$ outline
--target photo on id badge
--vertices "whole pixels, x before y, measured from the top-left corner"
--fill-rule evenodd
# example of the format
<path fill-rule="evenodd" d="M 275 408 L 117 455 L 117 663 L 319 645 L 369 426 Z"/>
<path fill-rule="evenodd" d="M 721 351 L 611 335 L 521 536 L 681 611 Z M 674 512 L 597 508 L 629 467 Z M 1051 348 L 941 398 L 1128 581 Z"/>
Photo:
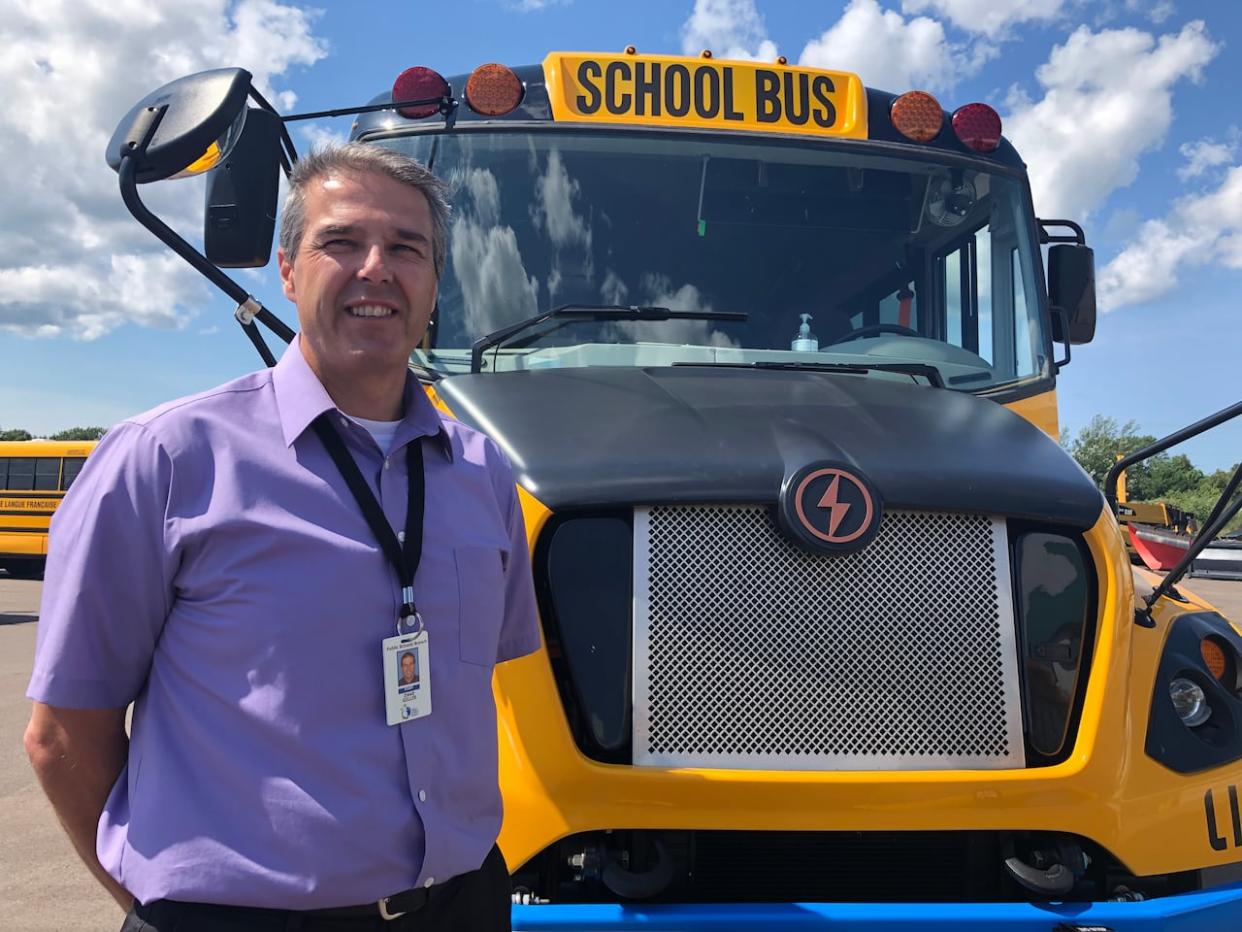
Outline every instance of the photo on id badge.
<path fill-rule="evenodd" d="M 426 716 L 431 713 L 431 702 L 428 660 L 428 638 L 426 630 L 413 635 L 401 635 L 385 639 L 382 643 L 383 652 L 384 687 L 387 724 L 394 725 Z"/>

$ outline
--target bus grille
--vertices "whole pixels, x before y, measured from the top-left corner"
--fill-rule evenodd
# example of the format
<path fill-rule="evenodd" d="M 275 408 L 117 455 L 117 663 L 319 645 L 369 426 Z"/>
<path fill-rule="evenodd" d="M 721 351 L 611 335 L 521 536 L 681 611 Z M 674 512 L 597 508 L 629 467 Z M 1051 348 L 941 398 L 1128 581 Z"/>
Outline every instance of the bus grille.
<path fill-rule="evenodd" d="M 810 770 L 892 770 L 1014 768 L 1024 763 L 1009 562 L 1004 520 L 987 516 L 900 511 L 886 513 L 876 538 L 859 553 L 817 556 L 795 546 L 779 530 L 768 506 L 708 506 L 639 507 L 634 522 L 635 591 L 633 752 L 635 765 L 747 769 Z"/>

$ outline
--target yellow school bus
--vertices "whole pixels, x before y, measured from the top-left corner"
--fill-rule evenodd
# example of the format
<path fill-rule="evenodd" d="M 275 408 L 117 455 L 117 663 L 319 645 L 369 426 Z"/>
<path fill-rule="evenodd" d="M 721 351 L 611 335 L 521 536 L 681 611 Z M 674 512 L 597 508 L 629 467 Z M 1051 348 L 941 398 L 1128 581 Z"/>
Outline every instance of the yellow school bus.
<path fill-rule="evenodd" d="M 95 441 L 69 441 L 30 440 L 26 441 L 0 441 L 0 567 L 13 577 L 32 578 L 42 574 L 47 547 L 47 536 L 51 518 L 64 495 L 78 475 L 95 445 Z"/>
<path fill-rule="evenodd" d="M 413 155 L 453 184 L 452 236 L 435 316 L 410 364 L 437 406 L 493 437 L 513 463 L 528 530 L 545 646 L 494 673 L 505 820 L 499 841 L 514 877 L 516 929 L 1037 929 L 1242 928 L 1242 889 L 1214 871 L 1242 860 L 1242 629 L 1193 597 L 1136 588 L 1113 507 L 1057 442 L 1057 374 L 1095 333 L 1094 260 L 1076 223 L 1037 219 L 1024 162 L 985 103 L 947 109 L 928 93 L 869 90 L 856 75 L 787 64 L 641 54 L 631 46 L 620 53 L 555 52 L 531 67 L 488 65 L 447 80 L 426 66 L 407 68 L 368 105 L 352 107 L 351 139 Z M 221 269 L 268 263 L 279 165 L 297 157 L 283 123 L 326 114 L 276 115 L 240 68 L 184 77 L 153 92 L 122 119 L 107 152 L 130 212 L 237 302 L 236 316 L 270 364 L 256 321 L 288 340 L 294 334 Z M 209 168 L 204 257 L 143 208 L 136 184 Z"/>

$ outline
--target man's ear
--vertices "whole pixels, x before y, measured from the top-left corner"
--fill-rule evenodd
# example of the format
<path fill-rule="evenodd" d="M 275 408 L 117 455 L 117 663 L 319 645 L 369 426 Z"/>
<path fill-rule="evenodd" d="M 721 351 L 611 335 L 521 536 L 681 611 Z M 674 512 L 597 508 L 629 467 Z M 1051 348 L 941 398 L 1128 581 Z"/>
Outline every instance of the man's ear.
<path fill-rule="evenodd" d="M 297 302 L 293 271 L 293 265 L 282 248 L 278 246 L 277 259 L 283 291 L 288 300 L 296 304 Z"/>

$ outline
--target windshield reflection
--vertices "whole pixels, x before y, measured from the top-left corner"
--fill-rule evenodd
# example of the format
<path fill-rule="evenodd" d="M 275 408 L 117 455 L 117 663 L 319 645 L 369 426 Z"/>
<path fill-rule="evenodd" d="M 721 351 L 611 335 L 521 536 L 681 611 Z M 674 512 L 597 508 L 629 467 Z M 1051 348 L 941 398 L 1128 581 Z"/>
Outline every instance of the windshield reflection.
<path fill-rule="evenodd" d="M 541 132 L 537 133 L 467 133 L 384 140 L 431 164 L 454 190 L 450 253 L 428 346 L 414 360 L 447 375 L 469 370 L 469 346 L 486 335 L 555 306 L 574 303 L 660 306 L 680 311 L 739 311 L 747 321 L 575 321 L 487 355 L 490 369 L 596 365 L 667 365 L 675 362 L 872 361 L 930 363 L 940 369 L 949 387 L 974 390 L 1047 374 L 1046 343 L 1038 315 L 1035 255 L 1020 182 L 1005 176 L 892 157 L 824 151 L 800 142 L 776 145 L 671 136 Z"/>

